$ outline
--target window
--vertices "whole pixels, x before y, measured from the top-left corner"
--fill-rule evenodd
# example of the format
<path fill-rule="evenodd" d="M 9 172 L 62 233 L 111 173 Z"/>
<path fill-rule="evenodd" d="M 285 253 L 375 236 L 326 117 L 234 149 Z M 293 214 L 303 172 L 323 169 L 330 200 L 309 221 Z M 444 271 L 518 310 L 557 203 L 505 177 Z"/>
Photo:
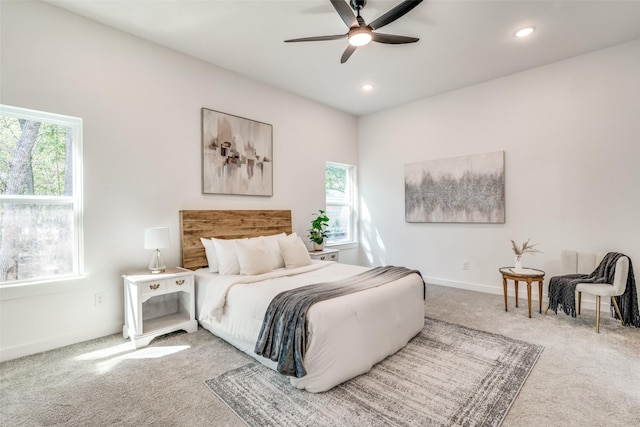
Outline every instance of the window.
<path fill-rule="evenodd" d="M 81 276 L 82 189 L 81 150 L 82 120 L 76 118 L 0 105 L 0 284 L 12 284 Z"/>
<path fill-rule="evenodd" d="M 329 227 L 330 233 L 328 239 L 328 244 L 337 244 L 348 243 L 356 241 L 355 231 L 356 215 L 355 202 L 356 198 L 355 183 L 355 166 L 328 162 L 326 164 L 326 209 L 327 215 L 330 219 Z"/>

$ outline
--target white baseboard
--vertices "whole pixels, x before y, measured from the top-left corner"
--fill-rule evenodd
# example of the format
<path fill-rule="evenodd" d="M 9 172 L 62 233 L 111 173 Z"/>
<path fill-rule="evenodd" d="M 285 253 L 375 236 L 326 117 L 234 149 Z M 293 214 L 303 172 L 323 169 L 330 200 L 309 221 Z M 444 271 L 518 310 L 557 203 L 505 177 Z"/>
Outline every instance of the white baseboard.
<path fill-rule="evenodd" d="M 75 332 L 50 338 L 46 340 L 36 341 L 12 347 L 4 348 L 0 349 L 0 362 L 6 361 L 63 347 L 73 344 L 94 339 L 113 334 L 118 332 L 122 332 L 122 323 L 117 322 L 103 325 L 99 327 Z"/>
<path fill-rule="evenodd" d="M 424 279 L 427 284 L 433 284 L 443 286 L 456 288 L 469 290 L 479 292 L 503 295 L 502 287 L 500 287 L 483 284 L 464 282 L 432 277 L 424 276 Z"/>
<path fill-rule="evenodd" d="M 445 279 L 425 276 L 424 279 L 427 284 L 431 284 L 480 292 L 499 295 L 503 295 L 503 289 L 502 284 L 491 285 L 475 283 L 456 281 Z M 596 303 L 596 297 L 587 293 L 583 293 L 582 297 L 581 308 L 595 311 Z M 526 301 L 527 295 L 527 288 L 526 283 L 520 283 L 518 294 L 519 299 Z M 601 312 L 606 312 L 610 306 L 610 299 L 606 298 L 601 298 Z M 537 283 L 532 283 L 532 301 L 539 301 L 538 292 L 538 287 Z M 546 290 L 548 285 L 546 282 L 543 287 L 543 312 L 546 307 L 545 304 L 548 300 Z M 510 281 L 508 285 L 508 297 L 514 298 L 514 284 Z"/>

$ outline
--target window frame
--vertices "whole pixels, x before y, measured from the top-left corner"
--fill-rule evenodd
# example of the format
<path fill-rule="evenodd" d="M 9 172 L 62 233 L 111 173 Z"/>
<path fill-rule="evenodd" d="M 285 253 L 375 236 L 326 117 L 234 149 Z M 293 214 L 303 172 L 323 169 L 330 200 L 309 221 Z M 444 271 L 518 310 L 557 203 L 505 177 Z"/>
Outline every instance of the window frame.
<path fill-rule="evenodd" d="M 358 217 L 357 200 L 358 200 L 357 193 L 356 166 L 349 164 L 330 161 L 325 161 L 325 206 L 327 211 L 330 206 L 339 207 L 349 207 L 350 209 L 349 227 L 351 232 L 349 240 L 333 241 L 332 242 L 330 236 L 326 242 L 326 247 L 336 247 L 341 246 L 356 245 L 358 242 L 357 215 Z M 326 171 L 328 167 L 333 167 L 345 169 L 347 180 L 346 185 L 349 186 L 350 199 L 348 203 L 341 203 L 329 202 L 326 195 L 327 186 L 326 185 Z"/>
<path fill-rule="evenodd" d="M 70 204 L 73 210 L 72 233 L 73 251 L 72 272 L 21 280 L 14 280 L 0 283 L 0 300 L 9 299 L 58 291 L 62 291 L 72 288 L 77 288 L 77 285 L 59 285 L 52 289 L 45 289 L 53 283 L 60 283 L 85 277 L 84 272 L 83 206 L 83 163 L 82 118 L 75 117 L 0 104 L 0 115 L 21 119 L 43 122 L 72 128 L 72 156 L 73 190 L 71 196 L 16 195 L 0 194 L 0 203 L 22 203 L 52 205 L 59 205 Z"/>

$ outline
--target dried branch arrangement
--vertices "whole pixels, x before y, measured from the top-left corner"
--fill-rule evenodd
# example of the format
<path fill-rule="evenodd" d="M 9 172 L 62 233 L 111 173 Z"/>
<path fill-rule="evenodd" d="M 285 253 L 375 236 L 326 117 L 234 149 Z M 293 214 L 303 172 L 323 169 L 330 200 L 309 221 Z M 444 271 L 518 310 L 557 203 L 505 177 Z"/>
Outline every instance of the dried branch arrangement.
<path fill-rule="evenodd" d="M 538 244 L 530 244 L 530 239 L 529 239 L 520 246 L 516 244 L 512 239 L 511 241 L 512 245 L 512 249 L 515 255 L 520 256 L 521 256 L 526 253 L 542 253 L 541 251 L 535 248 L 534 247 Z"/>

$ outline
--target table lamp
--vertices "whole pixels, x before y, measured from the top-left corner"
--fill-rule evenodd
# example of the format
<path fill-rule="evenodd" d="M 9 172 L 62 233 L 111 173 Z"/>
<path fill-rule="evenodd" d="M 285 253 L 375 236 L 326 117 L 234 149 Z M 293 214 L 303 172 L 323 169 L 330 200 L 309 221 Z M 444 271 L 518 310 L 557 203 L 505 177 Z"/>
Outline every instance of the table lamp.
<path fill-rule="evenodd" d="M 153 255 L 149 264 L 149 269 L 150 273 L 155 274 L 165 272 L 166 266 L 161 254 L 160 249 L 167 248 L 170 246 L 169 235 L 169 228 L 165 227 L 154 227 L 145 229 L 144 240 L 144 249 L 153 249 L 154 251 Z"/>

